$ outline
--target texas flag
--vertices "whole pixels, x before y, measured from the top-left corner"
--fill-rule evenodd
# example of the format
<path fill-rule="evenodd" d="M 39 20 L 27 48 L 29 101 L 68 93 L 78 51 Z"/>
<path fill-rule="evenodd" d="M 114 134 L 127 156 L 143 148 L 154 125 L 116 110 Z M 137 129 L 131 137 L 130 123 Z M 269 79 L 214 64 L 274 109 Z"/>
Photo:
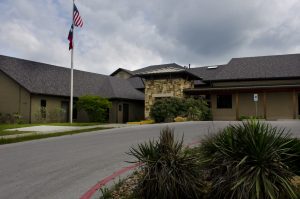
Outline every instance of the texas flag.
<path fill-rule="evenodd" d="M 69 43 L 69 50 L 73 49 L 73 25 L 71 25 L 71 26 L 68 37 Z"/>

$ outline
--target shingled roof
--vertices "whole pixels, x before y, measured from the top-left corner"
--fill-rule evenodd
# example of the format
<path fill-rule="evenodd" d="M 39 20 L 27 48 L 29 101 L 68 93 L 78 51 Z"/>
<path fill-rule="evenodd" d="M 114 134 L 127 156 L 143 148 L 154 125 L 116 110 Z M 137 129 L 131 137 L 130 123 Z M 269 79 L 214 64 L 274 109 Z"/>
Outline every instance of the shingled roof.
<path fill-rule="evenodd" d="M 132 71 L 133 74 L 145 74 L 161 72 L 167 72 L 180 71 L 185 69 L 185 68 L 175 63 L 170 63 L 168 64 L 153 65 L 149 66 L 143 68 Z"/>
<path fill-rule="evenodd" d="M 193 68 L 189 71 L 198 76 L 203 78 L 203 81 L 220 81 L 243 80 L 268 79 L 281 79 L 300 78 L 300 54 L 289 54 L 285 55 L 279 55 L 267 56 L 253 57 L 237 58 L 233 58 L 228 64 L 224 65 L 220 65 L 216 67 L 205 67 Z"/>
<path fill-rule="evenodd" d="M 70 90 L 70 69 L 42 63 L 20 59 L 0 55 L 0 70 L 26 89 L 30 92 L 36 94 L 40 94 L 62 96 L 69 96 Z M 138 100 L 144 100 L 144 94 L 133 87 L 129 81 L 120 78 L 114 77 L 93 73 L 76 70 L 74 70 L 74 97 L 90 94 L 112 99 L 116 98 Z"/>
<path fill-rule="evenodd" d="M 129 70 L 122 68 L 118 68 L 117 70 L 110 74 L 110 76 L 114 76 L 116 74 L 121 71 L 125 71 L 127 73 L 131 75 L 133 75 L 133 72 Z"/>

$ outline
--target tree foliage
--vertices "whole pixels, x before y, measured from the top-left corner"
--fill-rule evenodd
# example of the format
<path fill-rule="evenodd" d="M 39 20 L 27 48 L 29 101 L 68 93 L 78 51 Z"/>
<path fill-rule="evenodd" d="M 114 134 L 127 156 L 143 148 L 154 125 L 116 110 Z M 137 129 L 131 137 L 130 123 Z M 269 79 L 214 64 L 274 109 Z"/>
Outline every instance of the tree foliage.
<path fill-rule="evenodd" d="M 76 104 L 77 109 L 80 110 L 84 110 L 88 115 L 90 122 L 103 122 L 107 121 L 108 117 L 108 113 L 107 111 L 111 106 L 111 102 L 107 99 L 96 96 L 87 95 L 85 96 L 79 97 L 79 99 Z"/>

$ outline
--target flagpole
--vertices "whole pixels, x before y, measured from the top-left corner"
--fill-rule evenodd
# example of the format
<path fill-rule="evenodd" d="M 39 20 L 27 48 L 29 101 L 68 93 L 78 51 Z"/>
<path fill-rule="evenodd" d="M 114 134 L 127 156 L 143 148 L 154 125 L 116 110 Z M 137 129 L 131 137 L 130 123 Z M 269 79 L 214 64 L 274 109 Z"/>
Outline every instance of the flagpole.
<path fill-rule="evenodd" d="M 74 54 L 74 34 L 75 36 L 74 29 L 75 29 L 74 26 L 74 0 L 73 1 L 72 17 L 73 37 L 72 41 L 71 58 L 71 73 L 70 94 L 70 122 L 72 125 L 73 119 L 73 66 L 74 62 L 73 58 Z"/>

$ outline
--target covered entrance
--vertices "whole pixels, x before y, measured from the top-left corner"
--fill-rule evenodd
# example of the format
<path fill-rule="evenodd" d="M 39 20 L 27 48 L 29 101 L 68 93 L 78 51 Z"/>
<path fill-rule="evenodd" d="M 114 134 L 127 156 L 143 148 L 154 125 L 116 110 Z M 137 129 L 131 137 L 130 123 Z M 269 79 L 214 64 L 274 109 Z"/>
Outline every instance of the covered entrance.
<path fill-rule="evenodd" d="M 123 104 L 123 123 L 127 123 L 129 120 L 129 104 Z"/>

